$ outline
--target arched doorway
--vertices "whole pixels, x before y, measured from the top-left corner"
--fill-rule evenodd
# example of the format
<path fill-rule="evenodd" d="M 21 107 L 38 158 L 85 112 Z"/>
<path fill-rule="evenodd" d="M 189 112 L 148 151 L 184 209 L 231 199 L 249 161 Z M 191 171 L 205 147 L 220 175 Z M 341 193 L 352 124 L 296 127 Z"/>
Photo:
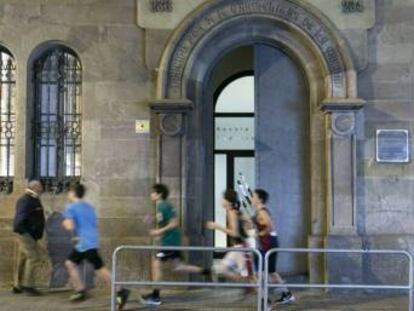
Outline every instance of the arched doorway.
<path fill-rule="evenodd" d="M 211 72 L 206 94 L 215 94 L 212 99 L 205 98 L 205 105 L 214 105 L 214 185 L 215 204 L 214 215 L 215 221 L 225 224 L 225 216 L 220 199 L 222 191 L 227 188 L 238 190 L 237 181 L 244 180 L 252 188 L 258 187 L 266 189 L 270 194 L 269 208 L 277 226 L 282 247 L 307 248 L 307 239 L 310 233 L 309 186 L 310 182 L 309 165 L 309 97 L 308 84 L 301 69 L 296 62 L 280 49 L 269 45 L 255 44 L 237 48 L 224 55 Z M 280 257 L 279 271 L 292 275 L 307 274 L 307 263 L 306 256 L 296 256 L 283 253 Z M 227 246 L 225 235 L 215 233 L 214 246 Z M 248 216 L 250 211 L 244 211 Z M 244 64 L 241 69 L 240 62 Z"/>
<path fill-rule="evenodd" d="M 354 111 L 361 108 L 363 102 L 357 98 L 356 76 L 349 50 L 339 33 L 326 17 L 309 4 L 299 0 L 212 0 L 201 6 L 182 23 L 171 38 L 166 48 L 160 65 L 157 88 L 157 99 L 153 101 L 152 110 L 160 116 L 161 132 L 158 152 L 161 170 L 158 171 L 158 178 L 168 180 L 179 195 L 183 224 L 192 245 L 212 245 L 215 237 L 204 229 L 205 221 L 214 218 L 214 119 L 214 107 L 211 103 L 216 89 L 209 85 L 214 70 L 225 55 L 240 47 L 261 45 L 286 56 L 302 74 L 303 81 L 309 81 L 307 107 L 309 129 L 308 133 L 309 193 L 307 200 L 309 235 L 306 240 L 313 246 L 323 246 L 329 233 L 335 232 L 351 234 L 355 231 L 354 217 L 356 208 L 355 193 L 352 188 L 354 173 L 340 174 L 342 162 L 352 166 L 355 150 L 353 146 L 355 126 Z M 178 168 L 168 160 L 161 155 L 163 140 L 170 151 L 172 144 L 183 164 Z M 163 122 L 168 119 L 168 127 L 175 127 L 181 136 L 174 136 L 163 130 Z M 342 131 L 335 131 L 338 125 Z"/>

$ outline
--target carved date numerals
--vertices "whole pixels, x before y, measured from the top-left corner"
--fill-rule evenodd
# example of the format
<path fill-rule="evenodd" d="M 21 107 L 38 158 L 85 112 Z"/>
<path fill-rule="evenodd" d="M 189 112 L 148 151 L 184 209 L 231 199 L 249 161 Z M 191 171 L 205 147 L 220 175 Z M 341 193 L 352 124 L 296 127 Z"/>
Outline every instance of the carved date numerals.
<path fill-rule="evenodd" d="M 150 0 L 150 8 L 153 13 L 159 13 L 172 12 L 173 10 L 173 0 Z"/>
<path fill-rule="evenodd" d="M 356 13 L 361 13 L 364 11 L 365 7 L 363 1 L 364 0 L 342 0 L 342 9 L 343 13 L 347 14 Z"/>

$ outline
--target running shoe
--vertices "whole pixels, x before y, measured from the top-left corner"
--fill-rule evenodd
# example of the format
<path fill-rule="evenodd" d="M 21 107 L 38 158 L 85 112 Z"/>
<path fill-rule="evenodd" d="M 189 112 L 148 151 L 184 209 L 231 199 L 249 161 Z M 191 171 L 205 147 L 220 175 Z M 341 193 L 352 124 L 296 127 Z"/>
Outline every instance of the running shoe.
<path fill-rule="evenodd" d="M 79 291 L 81 292 L 76 292 L 69 297 L 69 300 L 74 303 L 81 302 L 87 299 L 87 295 L 85 291 Z"/>
<path fill-rule="evenodd" d="M 282 294 L 281 298 L 276 301 L 276 304 L 279 305 L 283 305 L 293 303 L 295 300 L 295 298 L 293 294 L 289 291 L 290 292 L 286 292 L 282 293 Z"/>
<path fill-rule="evenodd" d="M 21 294 L 23 293 L 23 289 L 22 288 L 17 286 L 13 286 L 12 289 L 12 293 L 15 294 Z"/>
<path fill-rule="evenodd" d="M 44 295 L 40 292 L 40 291 L 32 287 L 22 287 L 21 290 L 28 296 L 36 297 Z"/>
<path fill-rule="evenodd" d="M 157 306 L 161 305 L 161 301 L 160 297 L 156 297 L 152 294 L 148 294 L 148 295 L 141 296 L 141 303 L 145 305 L 152 305 Z"/>
<path fill-rule="evenodd" d="M 122 289 L 117 292 L 116 302 L 118 311 L 122 311 L 127 302 L 130 295 L 130 290 L 126 289 Z"/>

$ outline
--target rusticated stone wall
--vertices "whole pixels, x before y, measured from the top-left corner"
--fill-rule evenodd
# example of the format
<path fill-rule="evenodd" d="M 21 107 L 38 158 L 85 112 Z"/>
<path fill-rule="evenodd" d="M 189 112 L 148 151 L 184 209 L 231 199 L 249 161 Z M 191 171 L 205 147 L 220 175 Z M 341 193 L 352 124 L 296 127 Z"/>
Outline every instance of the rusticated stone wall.
<path fill-rule="evenodd" d="M 152 211 L 148 196 L 148 190 L 155 177 L 153 170 L 154 155 L 148 134 L 135 134 L 135 120 L 149 119 L 148 99 L 152 93 L 153 72 L 147 68 L 144 51 L 146 32 L 136 24 L 136 10 L 137 4 L 135 0 L 69 1 L 20 0 L 16 1 L 0 1 L 0 42 L 12 52 L 17 61 L 17 106 L 16 171 L 14 192 L 9 195 L 0 193 L 0 284 L 10 284 L 16 254 L 11 227 L 15 201 L 23 190 L 28 171 L 26 143 L 30 143 L 31 118 L 28 114 L 33 103 L 29 90 L 31 83 L 30 68 L 32 59 L 51 42 L 58 42 L 66 45 L 76 51 L 82 64 L 83 73 L 82 94 L 82 136 L 82 179 L 90 189 L 87 198 L 98 208 L 103 251 L 106 262 L 110 265 L 110 255 L 114 247 L 125 242 L 143 244 L 151 242 L 145 237 L 147 228 L 142 221 L 143 215 Z M 44 243 L 52 247 L 51 253 L 56 267 L 52 274 L 59 276 L 54 281 L 55 286 L 63 282 L 62 257 L 70 246 L 66 237 L 55 228 L 60 222 L 55 213 L 48 227 L 49 241 Z M 52 211 L 62 211 L 65 203 L 65 195 L 44 194 L 43 201 L 50 217 Z M 49 279 L 48 268 L 45 264 L 40 282 L 44 284 Z"/>
<path fill-rule="evenodd" d="M 169 40 L 175 28 L 183 21 L 189 21 L 191 12 L 206 3 L 214 7 L 216 0 L 172 0 L 172 9 L 165 12 L 149 12 L 146 0 L 0 0 L 0 42 L 12 52 L 17 62 L 17 121 L 15 186 L 12 195 L 0 194 L 0 284 L 10 284 L 16 252 L 11 225 L 15 201 L 23 190 L 28 171 L 26 146 L 30 141 L 30 117 L 28 113 L 32 104 L 30 68 L 33 58 L 51 42 L 59 42 L 67 45 L 78 53 L 83 69 L 83 129 L 82 178 L 89 188 L 88 200 L 97 206 L 103 238 L 103 253 L 108 264 L 113 247 L 125 243 L 146 244 L 151 242 L 146 236 L 147 227 L 142 222 L 143 215 L 153 210 L 148 198 L 149 186 L 159 175 L 155 139 L 148 134 L 136 134 L 135 120 L 151 119 L 148 102 L 157 97 L 162 86 L 157 81 L 163 51 L 177 45 Z M 413 74 L 414 62 L 414 2 L 410 0 L 362 0 L 365 10 L 344 13 L 340 0 L 259 0 L 272 8 L 282 4 L 289 7 L 308 8 L 301 16 L 321 16 L 344 40 L 337 46 L 345 48 L 350 52 L 358 83 L 358 91 L 354 85 L 351 93 L 366 101 L 363 110 L 351 113 L 352 127 L 345 134 L 336 132 L 333 138 L 351 137 L 345 145 L 356 147 L 350 153 L 335 149 L 338 166 L 331 167 L 325 158 L 312 154 L 312 182 L 319 186 L 312 188 L 312 212 L 310 245 L 316 246 L 388 248 L 413 249 L 414 217 L 412 203 L 414 171 L 412 162 L 405 164 L 380 164 L 375 161 L 375 133 L 378 128 L 403 128 L 413 132 L 414 109 Z M 184 216 L 189 214 L 195 221 L 188 225 L 199 241 L 204 241 L 203 231 L 199 225 L 204 212 L 199 192 L 186 193 L 186 188 L 173 187 L 173 200 L 182 210 Z M 65 200 L 64 195 L 46 194 L 43 199 L 51 221 L 48 228 L 49 243 L 67 249 L 71 247 L 68 238 L 57 226 L 60 221 L 58 212 L 64 208 Z M 355 259 L 345 257 L 343 263 L 350 262 L 365 268 L 353 278 L 371 278 L 385 282 L 388 276 L 393 275 L 400 279 L 402 265 L 390 274 L 379 274 L 379 267 L 387 267 L 387 259 Z M 327 210 L 328 195 L 336 196 L 339 206 L 352 207 L 343 214 L 349 218 L 344 223 L 356 231 L 330 231 L 330 216 Z M 323 113 L 311 110 L 312 128 L 311 135 L 317 143 L 310 149 L 323 151 L 326 134 Z M 183 163 L 176 144 L 166 144 L 166 152 L 177 152 L 169 158 L 164 152 L 164 161 L 174 161 L 167 171 L 167 181 L 177 182 L 177 176 L 186 172 L 175 164 Z M 328 194 L 322 184 L 331 182 L 324 171 L 340 173 L 352 163 L 356 164 L 357 171 L 348 171 L 342 175 L 346 180 L 347 189 L 341 189 L 341 184 L 333 185 L 334 193 Z M 265 7 L 237 6 L 241 3 L 254 3 L 246 0 L 229 0 L 232 4 L 222 14 L 265 14 Z M 131 268 L 130 275 L 148 274 L 148 256 L 126 258 Z M 341 264 L 330 259 L 326 271 L 317 262 L 309 265 L 314 275 L 323 275 L 327 271 L 334 278 L 341 278 L 332 273 Z M 60 252 L 54 249 L 56 284 L 62 286 L 66 278 L 62 273 Z M 199 12 L 207 26 L 226 21 L 226 16 L 210 15 Z M 176 38 L 198 39 L 198 35 L 209 36 L 208 27 L 197 32 L 176 34 Z M 50 268 L 45 264 L 40 282 L 48 283 Z M 288 23 L 294 16 L 281 9 L 278 17 Z M 338 199 L 342 193 L 353 195 L 349 204 Z M 335 133 L 335 121 L 343 118 L 333 113 L 333 118 L 328 120 Z M 290 32 L 299 28 L 298 20 L 291 20 Z M 188 112 L 189 124 L 198 125 L 192 113 Z M 199 55 L 210 55 L 211 47 L 207 47 Z M 315 67 L 318 60 L 311 60 L 306 67 Z M 339 140 L 332 142 L 342 148 L 344 144 Z M 185 68 L 177 66 L 181 76 Z M 183 44 L 182 56 L 188 52 Z M 287 36 L 293 43 L 297 37 Z M 186 212 L 191 206 L 193 214 Z M 185 154 L 185 144 L 180 149 Z M 174 89 L 174 95 L 182 91 Z M 166 142 L 174 139 L 165 137 Z"/>

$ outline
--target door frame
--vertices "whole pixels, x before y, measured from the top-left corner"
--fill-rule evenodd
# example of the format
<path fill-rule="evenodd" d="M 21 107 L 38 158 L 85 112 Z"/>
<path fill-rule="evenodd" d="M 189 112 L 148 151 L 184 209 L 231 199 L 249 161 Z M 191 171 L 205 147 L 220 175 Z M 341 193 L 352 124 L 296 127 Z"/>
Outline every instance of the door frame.
<path fill-rule="evenodd" d="M 189 243 L 196 245 L 208 245 L 212 239 L 203 228 L 205 220 L 211 219 L 211 192 L 205 189 L 212 186 L 211 165 L 208 161 L 213 155 L 212 141 L 208 139 L 212 125 L 207 122 L 212 115 L 211 99 L 214 94 L 207 94 L 207 82 L 213 69 L 221 57 L 237 47 L 257 43 L 266 44 L 282 49 L 302 67 L 309 85 L 310 95 L 309 108 L 311 112 L 311 151 L 309 156 L 311 163 L 311 234 L 308 244 L 313 247 L 323 247 L 330 232 L 331 215 L 337 201 L 339 192 L 333 190 L 335 186 L 334 181 L 343 178 L 338 172 L 355 168 L 355 151 L 346 147 L 336 154 L 331 151 L 334 145 L 342 146 L 339 142 L 355 137 L 355 117 L 349 122 L 349 114 L 355 115 L 357 110 L 363 108 L 364 101 L 358 98 L 358 81 L 351 50 L 339 29 L 319 10 L 309 3 L 302 0 L 213 0 L 206 1 L 185 18 L 169 39 L 159 65 L 156 95 L 151 106 L 155 114 L 172 116 L 157 119 L 155 128 L 161 128 L 159 134 L 154 136 L 154 152 L 157 156 L 159 170 L 156 175 L 159 180 L 168 180 L 171 189 L 180 199 L 180 210 L 186 215 L 183 226 L 189 237 Z M 163 120 L 175 121 L 179 135 L 169 135 L 166 147 L 158 138 L 170 134 L 161 127 Z M 356 193 L 348 190 L 341 197 L 346 204 L 338 207 L 356 209 L 356 204 L 351 204 Z M 344 135 L 334 131 L 345 123 L 351 129 Z M 182 165 L 177 169 L 177 162 L 171 161 L 171 157 L 181 159 Z M 162 157 L 164 148 L 169 151 L 169 157 Z M 173 141 L 176 148 L 173 155 L 170 147 Z M 351 227 L 346 232 L 354 232 L 355 228 Z M 355 176 L 351 176 L 351 183 L 355 183 Z M 319 272 L 314 275 L 319 281 Z"/>

